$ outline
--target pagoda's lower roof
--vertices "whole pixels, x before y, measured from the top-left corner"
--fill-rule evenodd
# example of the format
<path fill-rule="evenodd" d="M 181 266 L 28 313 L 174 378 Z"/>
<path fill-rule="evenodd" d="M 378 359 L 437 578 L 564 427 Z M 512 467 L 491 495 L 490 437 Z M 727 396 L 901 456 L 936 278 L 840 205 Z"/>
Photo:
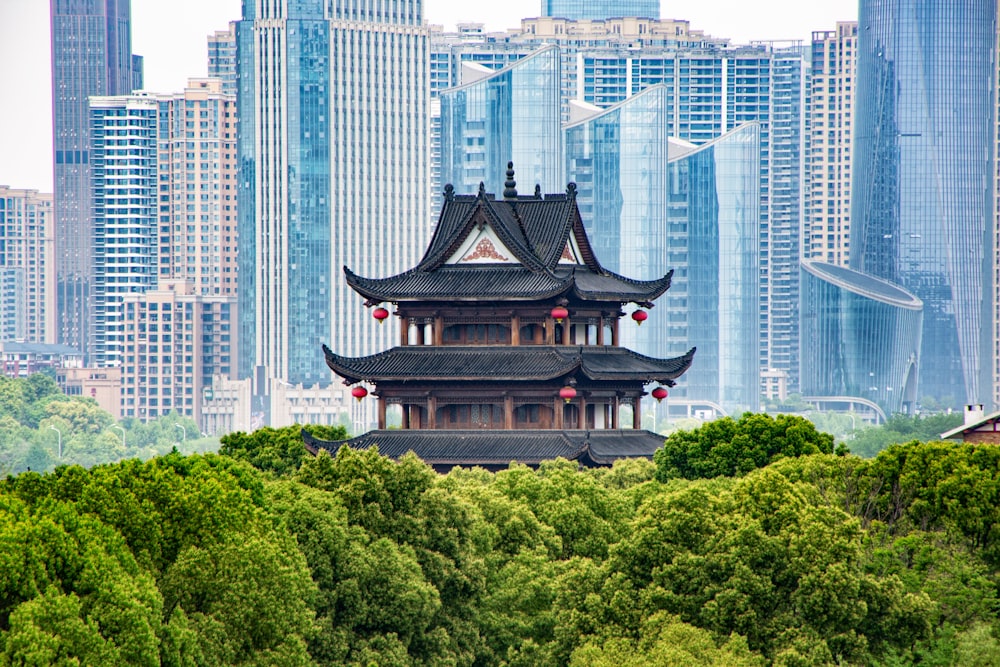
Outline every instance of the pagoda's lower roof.
<path fill-rule="evenodd" d="M 525 345 L 513 346 L 403 346 L 370 356 L 353 358 L 336 355 L 325 344 L 323 348 L 328 366 L 350 384 L 364 380 L 374 382 L 389 380 L 404 381 L 537 381 L 552 380 L 578 373 L 590 380 L 660 382 L 669 386 L 690 367 L 695 351 L 695 347 L 682 356 L 669 359 L 659 359 L 642 355 L 622 347 L 600 346 Z"/>
<path fill-rule="evenodd" d="M 412 270 L 386 278 L 376 279 L 358 276 L 345 267 L 347 282 L 357 292 L 373 302 L 430 301 L 520 301 L 544 299 L 573 293 L 579 299 L 593 301 L 650 303 L 664 293 L 670 287 L 672 272 L 657 280 L 641 281 L 630 279 L 608 271 L 597 273 L 582 265 L 563 265 L 551 271 L 533 270 L 519 265 L 484 264 L 467 266 L 443 266 L 431 271 Z"/>
<path fill-rule="evenodd" d="M 343 445 L 355 449 L 367 449 L 377 446 L 379 453 L 397 459 L 412 451 L 422 460 L 442 473 L 456 466 L 479 466 L 494 470 L 507 468 L 514 461 L 532 466 L 559 457 L 577 461 L 588 467 L 610 466 L 615 460 L 622 458 L 651 458 L 654 452 L 663 445 L 664 437 L 646 430 L 376 430 L 349 440 L 329 442 L 316 439 L 304 430 L 302 434 L 307 449 L 314 454 L 327 449 L 333 456 Z"/>

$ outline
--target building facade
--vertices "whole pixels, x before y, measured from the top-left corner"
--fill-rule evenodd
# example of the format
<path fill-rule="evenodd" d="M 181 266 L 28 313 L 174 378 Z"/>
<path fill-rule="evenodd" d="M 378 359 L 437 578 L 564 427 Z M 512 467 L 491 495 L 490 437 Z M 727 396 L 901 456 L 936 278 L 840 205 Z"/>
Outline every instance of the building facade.
<path fill-rule="evenodd" d="M 236 22 L 230 22 L 227 30 L 216 31 L 207 37 L 207 73 L 209 78 L 222 80 L 222 92 L 227 95 L 235 96 L 237 88 L 236 83 L 237 64 L 236 41 Z"/>
<path fill-rule="evenodd" d="M 590 108 L 590 115 L 564 126 L 567 176 L 577 183 L 579 204 L 595 253 L 612 271 L 628 271 L 633 279 L 650 280 L 673 269 L 672 288 L 649 313 L 647 326 L 624 329 L 622 342 L 644 354 L 659 357 L 674 356 L 697 345 L 699 361 L 678 382 L 673 397 L 709 403 L 732 413 L 759 408 L 757 303 L 759 226 L 759 126 L 752 124 L 733 130 L 716 141 L 700 146 L 667 137 L 668 89 L 657 84 L 608 109 Z"/>
<path fill-rule="evenodd" d="M 474 191 L 482 181 L 489 191 L 502 189 L 505 177 L 503 167 L 507 160 L 515 161 L 525 188 L 539 184 L 544 191 L 554 190 L 562 180 L 560 128 L 560 59 L 558 47 L 545 47 L 496 71 L 476 62 L 462 62 L 463 85 L 440 92 L 440 179 L 462 191 Z"/>
<path fill-rule="evenodd" d="M 850 267 L 891 282 L 911 292 L 924 303 L 918 394 L 946 408 L 979 403 L 992 392 L 990 325 L 994 310 L 988 297 L 993 283 L 994 157 L 991 149 L 995 122 L 994 88 L 996 79 L 997 3 L 989 0 L 941 4 L 904 0 L 863 0 L 860 5 L 852 199 Z"/>
<path fill-rule="evenodd" d="M 162 280 L 158 288 L 144 293 L 127 294 L 123 299 L 121 328 L 124 340 L 121 357 L 121 416 L 146 421 L 173 412 L 190 417 L 201 425 L 204 391 L 212 387 L 213 376 L 233 378 L 238 346 L 236 320 L 236 299 L 232 296 L 199 294 L 194 284 L 181 280 Z"/>
<path fill-rule="evenodd" d="M 857 22 L 838 22 L 835 30 L 814 32 L 812 36 L 811 81 L 807 115 L 809 127 L 809 146 L 806 164 L 808 184 L 802 248 L 802 258 L 843 266 L 848 266 L 850 246 L 850 207 L 852 127 L 855 106 L 858 27 Z"/>
<path fill-rule="evenodd" d="M 58 341 L 91 354 L 89 323 L 93 320 L 89 309 L 92 292 L 94 264 L 92 254 L 94 245 L 91 194 L 90 116 L 87 103 L 90 96 L 123 95 L 142 87 L 142 59 L 131 53 L 130 0 L 51 0 L 51 32 L 54 172 L 54 205 L 57 267 Z"/>
<path fill-rule="evenodd" d="M 386 343 L 394 335 L 393 326 L 379 328 L 344 305 L 351 299 L 340 267 L 351 264 L 374 274 L 391 273 L 410 263 L 429 234 L 428 139 L 428 31 L 423 25 L 421 4 L 415 0 L 377 5 L 355 1 L 332 4 L 319 0 L 282 4 L 251 0 L 243 4 L 243 19 L 236 24 L 239 169 L 240 377 L 254 378 L 254 400 L 263 413 L 275 381 L 307 386 L 330 383 L 329 371 L 314 351 L 326 340 L 336 339 L 348 350 L 360 353 Z"/>
<path fill-rule="evenodd" d="M 821 262 L 804 261 L 802 265 L 802 328 L 804 339 L 810 341 L 802 353 L 802 394 L 808 397 L 853 397 L 865 399 L 879 406 L 885 415 L 914 411 L 917 398 L 917 362 L 920 346 L 923 305 L 920 298 L 890 283 L 843 267 Z"/>
<path fill-rule="evenodd" d="M 55 344 L 57 337 L 56 320 L 56 268 L 53 205 L 52 195 L 0 186 L 0 340 Z"/>
<path fill-rule="evenodd" d="M 551 17 L 559 17 L 574 20 L 598 20 L 616 17 L 632 17 L 659 18 L 660 12 L 660 4 L 658 0 L 541 0 L 541 10 L 542 16 Z"/>

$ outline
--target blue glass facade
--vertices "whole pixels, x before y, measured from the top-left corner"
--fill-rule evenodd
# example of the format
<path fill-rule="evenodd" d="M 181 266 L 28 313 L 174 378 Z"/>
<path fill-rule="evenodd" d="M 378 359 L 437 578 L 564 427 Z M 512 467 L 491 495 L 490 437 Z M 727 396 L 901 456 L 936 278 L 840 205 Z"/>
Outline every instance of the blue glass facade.
<path fill-rule="evenodd" d="M 660 0 L 542 0 L 542 16 L 565 18 L 576 20 L 586 19 L 597 20 L 620 17 L 660 18 Z"/>
<path fill-rule="evenodd" d="M 240 377 L 251 377 L 256 366 L 265 365 L 290 383 L 329 384 L 330 373 L 317 349 L 331 338 L 330 298 L 332 279 L 331 247 L 330 82 L 330 28 L 324 0 L 288 2 L 287 12 L 280 16 L 281 7 L 245 1 L 244 20 L 236 23 L 237 77 L 239 190 L 238 195 L 239 263 Z M 266 19 L 284 18 L 280 25 Z"/>
<path fill-rule="evenodd" d="M 124 95 L 142 86 L 142 59 L 131 54 L 130 0 L 51 0 L 52 91 L 53 97 L 54 203 L 56 250 L 58 316 L 57 329 L 59 342 L 91 355 L 93 351 L 93 319 L 89 310 L 93 287 L 93 221 L 91 215 L 91 168 L 88 96 Z"/>
<path fill-rule="evenodd" d="M 760 197 L 759 173 L 760 129 L 757 124 L 745 125 L 701 147 L 668 138 L 665 115 L 669 113 L 671 93 L 664 86 L 654 86 L 597 115 L 566 125 L 564 138 L 567 176 L 578 184 L 578 202 L 593 245 L 602 264 L 635 279 L 652 279 L 674 269 L 673 284 L 642 327 L 623 326 L 622 345 L 659 358 L 675 356 L 696 345 L 698 360 L 679 382 L 674 395 L 721 404 L 727 411 L 755 410 L 759 407 L 758 324 Z"/>
<path fill-rule="evenodd" d="M 544 192 L 560 191 L 564 186 L 562 174 L 560 136 L 560 59 L 558 47 L 546 47 L 508 66 L 471 83 L 440 92 L 441 144 L 441 182 L 453 184 L 457 192 L 475 192 L 482 181 L 489 192 L 502 192 L 507 161 L 513 160 L 521 190 L 527 193 L 538 183 Z"/>
<path fill-rule="evenodd" d="M 996 66 L 997 3 L 987 0 L 947 3 L 924 0 L 861 0 L 860 9 L 852 201 L 851 268 L 899 284 L 924 302 L 922 345 L 919 357 L 919 397 L 929 396 L 950 406 L 986 402 L 990 394 L 989 288 L 991 281 L 993 155 L 989 148 L 993 137 Z"/>
<path fill-rule="evenodd" d="M 802 393 L 807 396 L 864 398 L 875 403 L 887 414 L 913 410 L 916 397 L 917 355 L 920 349 L 923 312 L 923 303 L 914 295 L 887 282 L 847 268 L 825 263 L 806 261 L 802 262 L 802 312 L 801 327 L 803 344 L 801 374 Z"/>

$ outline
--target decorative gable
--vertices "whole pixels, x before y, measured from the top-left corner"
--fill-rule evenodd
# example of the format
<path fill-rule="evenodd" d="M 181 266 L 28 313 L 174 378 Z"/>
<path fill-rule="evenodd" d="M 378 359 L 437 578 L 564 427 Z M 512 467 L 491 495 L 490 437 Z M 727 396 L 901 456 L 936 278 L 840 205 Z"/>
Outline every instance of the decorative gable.
<path fill-rule="evenodd" d="M 575 236 L 571 234 L 567 241 L 566 245 L 563 250 L 558 262 L 560 264 L 585 264 L 577 242 Z"/>
<path fill-rule="evenodd" d="M 454 254 L 446 260 L 445 264 L 458 264 L 463 265 L 481 263 L 496 263 L 515 264 L 519 263 L 515 256 L 498 237 L 490 225 L 486 224 L 473 229 Z"/>

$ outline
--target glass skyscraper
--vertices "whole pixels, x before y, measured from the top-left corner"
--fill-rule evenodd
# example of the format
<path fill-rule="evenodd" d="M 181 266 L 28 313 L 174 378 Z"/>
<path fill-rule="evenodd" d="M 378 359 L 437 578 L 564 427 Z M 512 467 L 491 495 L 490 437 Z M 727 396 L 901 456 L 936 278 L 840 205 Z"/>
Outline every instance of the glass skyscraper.
<path fill-rule="evenodd" d="M 577 183 L 581 214 L 598 257 L 604 265 L 631 278 L 649 280 L 674 270 L 672 287 L 649 314 L 648 326 L 623 328 L 622 343 L 650 356 L 676 356 L 677 351 L 698 346 L 698 361 L 673 390 L 676 396 L 713 403 L 732 413 L 759 408 L 758 330 L 756 316 L 758 311 L 760 199 L 759 175 L 760 127 L 756 124 L 744 125 L 701 147 L 668 137 L 665 117 L 670 111 L 671 92 L 665 86 L 653 86 L 606 110 L 593 107 L 589 116 L 567 125 L 564 131 L 567 176 Z"/>
<path fill-rule="evenodd" d="M 50 0 L 51 20 L 54 186 L 54 200 L 58 317 L 57 325 L 59 342 L 77 349 L 89 356 L 92 352 L 91 341 L 93 319 L 89 310 L 93 280 L 93 226 L 90 201 L 91 173 L 88 96 L 123 95 L 142 87 L 142 59 L 131 52 L 130 0 Z"/>
<path fill-rule="evenodd" d="M 916 295 L 924 305 L 918 393 L 954 408 L 966 403 L 985 403 L 990 396 L 990 340 L 993 230 L 992 225 L 993 141 L 996 69 L 997 2 L 988 0 L 948 3 L 925 0 L 861 0 L 859 21 L 857 91 L 852 194 L 850 268 L 897 284 Z"/>
<path fill-rule="evenodd" d="M 803 342 L 801 383 L 803 395 L 813 397 L 853 397 L 866 399 L 879 406 L 886 415 L 913 409 L 916 398 L 917 356 L 920 346 L 923 305 L 920 299 L 888 282 L 840 266 L 805 260 L 802 264 L 802 330 Z"/>
<path fill-rule="evenodd" d="M 482 181 L 489 192 L 502 192 L 507 162 L 513 160 L 522 192 L 530 191 L 537 183 L 545 193 L 563 190 L 560 137 L 560 59 L 558 47 L 545 47 L 507 67 L 495 71 L 474 63 L 464 64 L 466 81 L 463 85 L 440 92 L 440 184 L 451 183 L 459 193 L 474 193 Z"/>
<path fill-rule="evenodd" d="M 599 20 L 616 17 L 632 17 L 659 18 L 660 12 L 660 0 L 542 0 L 541 5 L 542 16 L 557 17 L 578 20 L 584 19 Z"/>
<path fill-rule="evenodd" d="M 352 355 L 369 354 L 398 341 L 398 326 L 393 322 L 379 327 L 343 278 L 342 266 L 348 265 L 363 275 L 377 277 L 397 273 L 415 264 L 429 234 L 428 101 L 428 38 L 418 0 L 376 4 L 356 1 L 300 0 L 284 3 L 246 0 L 236 30 L 238 122 L 240 377 L 254 377 L 257 399 L 271 392 L 271 382 L 311 385 L 333 382 L 319 345 L 332 344 Z"/>

